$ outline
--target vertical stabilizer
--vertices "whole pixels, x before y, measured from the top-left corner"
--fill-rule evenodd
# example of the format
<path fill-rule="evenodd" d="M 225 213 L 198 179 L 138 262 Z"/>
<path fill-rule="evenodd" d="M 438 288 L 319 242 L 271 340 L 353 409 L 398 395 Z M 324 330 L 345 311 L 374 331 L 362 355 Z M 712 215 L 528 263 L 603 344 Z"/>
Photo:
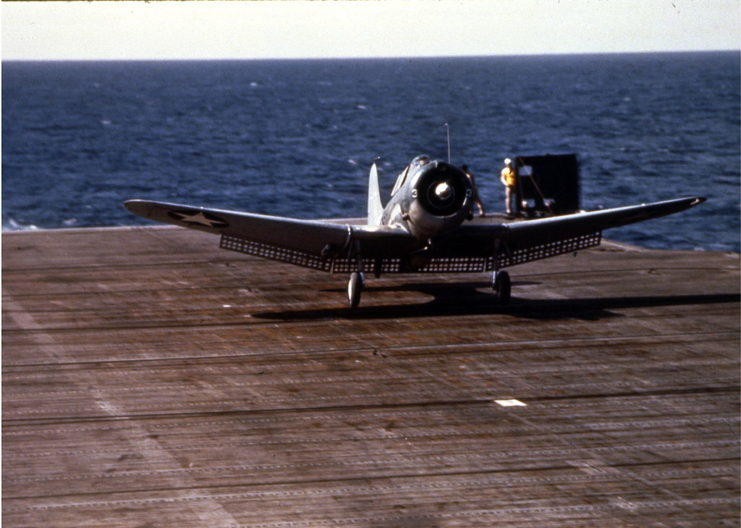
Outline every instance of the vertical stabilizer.
<path fill-rule="evenodd" d="M 377 167 L 375 161 L 370 170 L 369 176 L 368 195 L 368 216 L 367 221 L 368 225 L 375 226 L 381 225 L 382 216 L 384 208 L 381 199 Z"/>

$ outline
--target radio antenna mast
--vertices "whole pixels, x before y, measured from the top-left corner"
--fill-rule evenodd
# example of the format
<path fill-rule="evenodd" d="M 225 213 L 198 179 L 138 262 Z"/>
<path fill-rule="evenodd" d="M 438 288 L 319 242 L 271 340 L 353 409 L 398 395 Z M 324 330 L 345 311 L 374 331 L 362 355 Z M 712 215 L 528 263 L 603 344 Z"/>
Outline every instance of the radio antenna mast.
<path fill-rule="evenodd" d="M 449 124 L 446 122 L 444 125 L 446 129 L 447 140 L 447 144 L 448 162 L 450 165 L 451 161 L 451 150 L 450 137 L 450 133 Z"/>

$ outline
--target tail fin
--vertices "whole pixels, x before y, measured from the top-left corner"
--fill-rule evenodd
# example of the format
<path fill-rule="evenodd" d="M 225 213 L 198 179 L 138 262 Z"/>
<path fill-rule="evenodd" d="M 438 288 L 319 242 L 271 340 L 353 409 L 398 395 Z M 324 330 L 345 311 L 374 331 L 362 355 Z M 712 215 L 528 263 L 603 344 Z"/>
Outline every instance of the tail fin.
<path fill-rule="evenodd" d="M 384 209 L 381 199 L 377 167 L 375 161 L 370 170 L 369 176 L 368 195 L 368 216 L 367 221 L 368 225 L 375 226 L 381 225 L 383 211 Z"/>

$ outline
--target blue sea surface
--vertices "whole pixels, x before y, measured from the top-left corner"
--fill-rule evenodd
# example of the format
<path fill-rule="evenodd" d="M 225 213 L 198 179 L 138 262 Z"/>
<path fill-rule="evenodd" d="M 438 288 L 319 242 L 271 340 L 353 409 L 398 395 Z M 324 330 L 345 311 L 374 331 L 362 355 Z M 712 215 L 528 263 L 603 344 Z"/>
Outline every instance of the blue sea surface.
<path fill-rule="evenodd" d="M 605 237 L 647 247 L 739 251 L 740 133 L 739 52 L 415 59 L 242 61 L 106 62 L 3 62 L 2 69 L 2 230 L 99 226 L 137 225 L 147 222 L 128 213 L 120 203 L 128 198 L 144 198 L 307 218 L 365 216 L 367 173 L 374 158 L 380 156 L 382 186 L 387 194 L 397 173 L 420 152 L 443 159 L 447 157 L 445 122 L 450 124 L 453 163 L 469 165 L 476 176 L 482 198 L 490 211 L 503 210 L 505 197 L 497 176 L 505 156 L 576 153 L 580 159 L 583 209 L 595 209 L 696 195 L 708 197 L 708 202 L 687 212 L 606 232 Z"/>

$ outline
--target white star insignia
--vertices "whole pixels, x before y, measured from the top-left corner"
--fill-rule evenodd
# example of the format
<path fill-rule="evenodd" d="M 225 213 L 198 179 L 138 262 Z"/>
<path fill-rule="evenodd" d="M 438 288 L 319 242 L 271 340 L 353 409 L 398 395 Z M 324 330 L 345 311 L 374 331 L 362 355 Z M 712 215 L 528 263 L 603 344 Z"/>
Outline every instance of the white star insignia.
<path fill-rule="evenodd" d="M 221 220 L 208 218 L 201 210 L 194 214 L 189 214 L 177 212 L 173 212 L 172 214 L 176 219 L 189 224 L 197 224 L 212 228 L 226 227 L 227 224 Z"/>

